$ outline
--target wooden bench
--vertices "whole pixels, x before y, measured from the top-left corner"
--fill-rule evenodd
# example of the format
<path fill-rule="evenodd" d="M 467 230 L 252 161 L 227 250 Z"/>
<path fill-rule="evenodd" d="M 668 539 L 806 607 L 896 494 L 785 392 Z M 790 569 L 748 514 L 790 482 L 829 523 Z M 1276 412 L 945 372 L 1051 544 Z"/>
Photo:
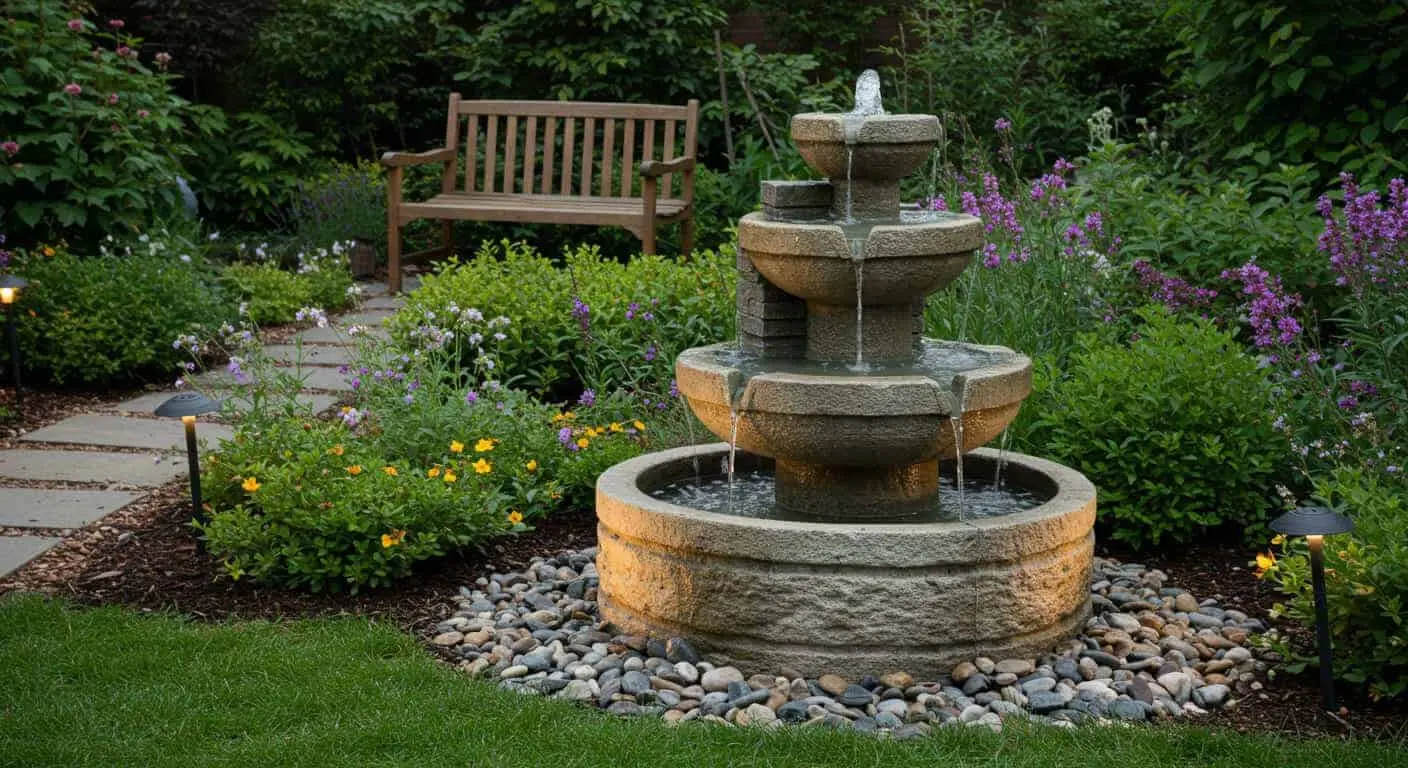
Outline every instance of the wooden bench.
<path fill-rule="evenodd" d="M 644 253 L 655 253 L 657 225 L 680 221 L 683 254 L 692 250 L 694 181 L 699 102 L 692 99 L 684 106 L 545 101 L 471 101 L 452 93 L 449 100 L 445 147 L 419 153 L 385 153 L 380 161 L 388 168 L 388 282 L 391 292 L 399 292 L 401 280 L 401 227 L 417 218 L 442 220 L 441 246 L 405 256 L 407 260 L 450 254 L 454 220 L 621 226 L 639 237 Z M 423 202 L 402 201 L 403 169 L 409 166 L 443 163 L 441 193 Z"/>

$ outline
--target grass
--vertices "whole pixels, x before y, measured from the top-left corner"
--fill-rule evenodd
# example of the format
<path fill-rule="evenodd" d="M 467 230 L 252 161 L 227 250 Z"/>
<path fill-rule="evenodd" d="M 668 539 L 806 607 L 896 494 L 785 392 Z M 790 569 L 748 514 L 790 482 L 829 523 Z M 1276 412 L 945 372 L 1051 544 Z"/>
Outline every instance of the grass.
<path fill-rule="evenodd" d="M 1385 744 L 1323 741 L 1301 742 L 1193 728 L 1084 728 L 1076 731 L 1010 726 L 1001 735 L 974 729 L 944 729 L 925 741 L 897 743 L 813 728 L 768 733 L 710 726 L 666 727 L 655 719 L 622 720 L 563 703 L 508 693 L 439 665 L 396 628 L 355 619 L 206 626 L 167 615 L 145 616 L 114 608 L 81 609 L 31 596 L 0 597 L 0 766 L 536 766 L 864 766 L 868 765 L 1093 766 L 1380 766 L 1395 764 L 1405 753 Z"/>

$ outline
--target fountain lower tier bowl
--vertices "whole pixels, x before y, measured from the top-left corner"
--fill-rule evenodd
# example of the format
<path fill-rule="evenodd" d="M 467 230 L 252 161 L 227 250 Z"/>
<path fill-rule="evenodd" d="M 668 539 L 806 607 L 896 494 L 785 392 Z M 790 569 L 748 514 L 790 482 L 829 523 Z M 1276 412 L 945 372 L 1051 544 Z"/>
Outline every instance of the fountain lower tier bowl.
<path fill-rule="evenodd" d="M 857 300 L 857 284 L 859 280 L 862 305 L 906 305 L 950 285 L 970 263 L 974 250 L 983 245 L 982 221 L 969 215 L 924 211 L 899 211 L 898 202 L 887 220 L 847 225 L 830 222 L 775 221 L 758 211 L 739 220 L 738 245 L 761 275 L 783 292 L 816 304 L 855 307 Z"/>
<path fill-rule="evenodd" d="M 762 519 L 699 510 L 655 498 L 651 492 L 696 478 L 696 465 L 713 469 L 729 454 L 728 445 L 716 444 L 649 454 L 613 467 L 597 483 L 599 600 L 604 616 L 624 632 L 690 638 L 720 663 L 734 664 L 748 673 L 775 673 L 786 666 L 810 678 L 829 672 L 852 678 L 902 669 L 918 678 L 935 679 L 959 661 L 981 655 L 997 658 L 1038 656 L 1079 631 L 1090 613 L 1089 582 L 1093 553 L 1096 498 L 1094 486 L 1075 470 L 1039 458 L 984 449 L 964 457 L 967 475 L 992 478 L 1001 455 L 1003 481 L 1038 496 L 1040 504 L 1008 514 L 964 521 L 886 524 L 841 524 Z M 767 461 L 742 455 L 739 471 Z"/>

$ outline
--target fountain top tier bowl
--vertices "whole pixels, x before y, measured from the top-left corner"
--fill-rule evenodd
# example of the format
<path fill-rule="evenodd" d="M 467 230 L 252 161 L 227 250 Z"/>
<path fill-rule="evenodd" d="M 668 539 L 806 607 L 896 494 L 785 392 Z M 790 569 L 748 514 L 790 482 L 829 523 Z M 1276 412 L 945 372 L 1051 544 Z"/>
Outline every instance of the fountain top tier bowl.
<path fill-rule="evenodd" d="M 916 171 L 927 158 L 940 137 L 940 123 L 935 115 L 912 114 L 805 113 L 792 116 L 791 136 L 799 151 L 810 167 L 837 183 L 848 179 L 894 183 Z"/>

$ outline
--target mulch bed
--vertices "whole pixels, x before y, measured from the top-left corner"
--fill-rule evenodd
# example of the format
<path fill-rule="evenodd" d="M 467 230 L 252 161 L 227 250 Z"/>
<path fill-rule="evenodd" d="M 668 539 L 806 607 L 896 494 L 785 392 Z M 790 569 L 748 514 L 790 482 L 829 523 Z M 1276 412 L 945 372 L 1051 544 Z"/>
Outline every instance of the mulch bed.
<path fill-rule="evenodd" d="M 122 605 L 147 611 L 172 610 L 206 620 L 308 618 L 351 615 L 392 624 L 423 638 L 455 610 L 459 588 L 488 573 L 521 567 L 536 557 L 595 545 L 595 517 L 589 509 L 560 513 L 530 533 L 490 545 L 486 551 L 457 556 L 427 565 L 392 588 L 355 594 L 317 594 L 271 590 L 227 579 L 213 558 L 201 551 L 189 521 L 187 486 L 177 481 L 81 532 L 0 583 L 0 591 L 37 591 L 89 605 Z M 1265 689 L 1198 722 L 1248 732 L 1272 732 L 1296 736 L 1351 736 L 1408 742 L 1408 700 L 1374 704 L 1347 690 L 1340 695 L 1345 708 L 1334 717 L 1319 711 L 1318 683 L 1314 677 L 1281 675 L 1262 682 Z M 1255 579 L 1248 564 L 1255 552 L 1226 541 L 1207 539 L 1175 553 L 1135 557 L 1117 547 L 1101 547 L 1101 554 L 1158 567 L 1171 576 L 1171 583 L 1262 618 L 1276 598 L 1271 588 Z"/>

